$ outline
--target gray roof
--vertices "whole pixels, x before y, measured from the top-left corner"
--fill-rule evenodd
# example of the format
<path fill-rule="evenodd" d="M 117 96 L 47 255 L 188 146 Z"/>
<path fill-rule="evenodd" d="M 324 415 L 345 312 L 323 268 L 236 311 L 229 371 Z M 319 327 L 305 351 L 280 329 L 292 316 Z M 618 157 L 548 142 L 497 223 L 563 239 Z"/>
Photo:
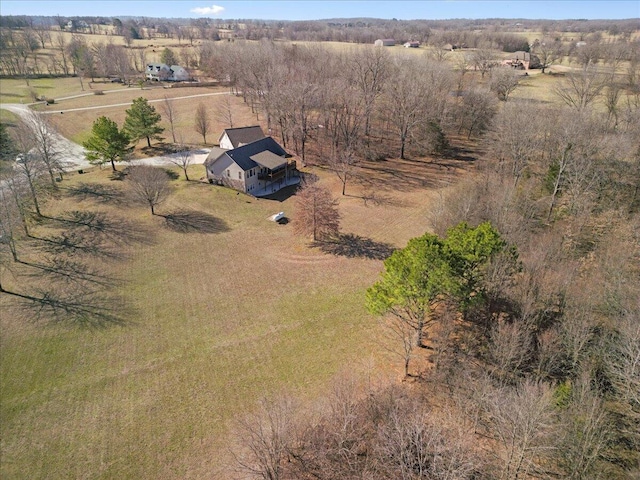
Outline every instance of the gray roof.
<path fill-rule="evenodd" d="M 226 133 L 234 148 L 257 141 L 258 140 L 265 138 L 265 136 L 260 126 L 247 126 L 249 127 L 230 128 L 224 130 L 219 140 L 223 137 L 225 133 Z"/>
<path fill-rule="evenodd" d="M 207 157 L 204 163 L 205 167 L 214 162 L 221 156 L 229 150 L 217 147 L 212 147 L 210 152 Z"/>
<path fill-rule="evenodd" d="M 228 156 L 241 168 L 245 171 L 262 166 L 270 169 L 274 169 L 286 162 L 287 152 L 271 137 L 266 137 L 262 139 L 234 149 L 225 151 L 221 149 L 222 153 L 212 151 L 205 162 L 207 166 L 213 163 L 224 155 Z"/>
<path fill-rule="evenodd" d="M 269 168 L 270 170 L 274 170 L 287 162 L 286 158 L 275 154 L 267 150 L 267 151 L 260 152 L 250 157 L 254 161 L 261 166 Z"/>

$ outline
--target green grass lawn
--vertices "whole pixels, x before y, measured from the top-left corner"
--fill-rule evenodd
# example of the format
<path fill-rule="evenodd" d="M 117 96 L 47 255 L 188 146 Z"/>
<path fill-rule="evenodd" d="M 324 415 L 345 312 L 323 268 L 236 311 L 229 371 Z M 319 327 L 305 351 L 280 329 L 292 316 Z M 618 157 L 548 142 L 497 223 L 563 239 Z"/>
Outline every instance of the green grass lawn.
<path fill-rule="evenodd" d="M 292 198 L 283 203 L 250 198 L 225 188 L 180 180 L 170 201 L 158 209 L 160 215 L 187 209 L 215 216 L 223 227 L 216 233 L 182 233 L 166 229 L 164 219 L 139 206 L 114 207 L 64 197 L 46 204 L 46 211 L 53 216 L 72 209 L 95 209 L 130 220 L 148 231 L 151 244 L 130 244 L 122 248 L 128 257 L 109 266 L 125 281 L 118 291 L 133 309 L 125 325 L 91 329 L 65 324 L 52 325 L 19 320 L 9 297 L 0 298 L 2 337 L 0 364 L 2 478 L 147 478 L 214 478 L 228 459 L 228 426 L 233 417 L 251 406 L 258 397 L 289 390 L 307 398 L 318 395 L 335 373 L 373 355 L 383 358 L 380 347 L 373 341 L 378 333 L 375 321 L 364 310 L 364 292 L 382 267 L 380 261 L 326 255 L 308 247 L 305 240 L 293 235 L 291 225 L 278 225 L 265 219 L 275 211 L 292 211 Z M 82 181 L 120 187 L 120 182 L 108 181 L 108 171 L 95 170 L 63 182 L 64 187 Z M 19 289 L 21 277 L 5 276 L 2 284 Z"/>

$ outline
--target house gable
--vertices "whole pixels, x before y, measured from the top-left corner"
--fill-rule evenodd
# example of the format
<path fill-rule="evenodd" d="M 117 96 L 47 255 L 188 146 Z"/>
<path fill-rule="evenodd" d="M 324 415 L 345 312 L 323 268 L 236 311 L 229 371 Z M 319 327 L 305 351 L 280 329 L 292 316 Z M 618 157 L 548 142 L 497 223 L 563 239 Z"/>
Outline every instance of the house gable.
<path fill-rule="evenodd" d="M 249 126 L 244 127 L 225 129 L 219 139 L 219 144 L 221 148 L 230 149 L 234 149 L 239 147 L 266 138 L 260 126 Z"/>

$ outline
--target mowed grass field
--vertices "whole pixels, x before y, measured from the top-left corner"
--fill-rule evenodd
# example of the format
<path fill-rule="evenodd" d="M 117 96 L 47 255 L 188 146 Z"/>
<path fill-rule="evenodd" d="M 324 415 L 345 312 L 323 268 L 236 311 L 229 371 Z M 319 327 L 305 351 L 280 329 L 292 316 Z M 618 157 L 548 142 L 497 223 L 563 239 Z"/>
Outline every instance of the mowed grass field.
<path fill-rule="evenodd" d="M 174 88 L 148 87 L 143 89 L 131 87 L 101 95 L 89 95 L 62 101 L 52 105 L 39 107 L 41 111 L 48 112 L 57 130 L 64 136 L 78 143 L 85 141 L 90 134 L 93 122 L 99 117 L 104 115 L 115 121 L 121 127 L 124 123 L 127 110 L 134 99 L 141 97 L 148 99 L 150 103 L 163 118 L 160 125 L 166 129 L 162 136 L 167 142 L 172 142 L 169 123 L 163 111 L 164 98 L 172 99 L 174 114 L 174 126 L 176 130 L 176 139 L 190 145 L 203 145 L 203 138 L 195 129 L 195 113 L 199 104 L 203 104 L 207 110 L 210 123 L 210 131 L 207 137 L 207 145 L 214 145 L 224 129 L 229 127 L 229 123 L 223 121 L 219 109 L 223 108 L 222 103 L 228 100 L 232 108 L 232 119 L 234 127 L 259 124 L 256 115 L 251 113 L 249 106 L 243 103 L 242 98 L 230 95 L 228 87 L 196 87 Z M 146 141 L 139 142 L 141 146 L 146 145 Z"/>
<path fill-rule="evenodd" d="M 364 294 L 382 269 L 382 260 L 326 254 L 293 233 L 291 224 L 279 225 L 268 221 L 267 216 L 280 211 L 294 217 L 294 196 L 282 201 L 251 198 L 226 188 L 181 179 L 172 182 L 175 189 L 170 201 L 158 208 L 158 213 L 199 212 L 215 219 L 216 229 L 184 233 L 167 228 L 166 219 L 127 201 L 117 205 L 63 195 L 45 204 L 44 213 L 54 218 L 74 209 L 102 211 L 111 219 L 122 218 L 145 232 L 147 242 L 122 245 L 123 259 L 108 263 L 109 273 L 123 279 L 117 290 L 131 310 L 123 325 L 89 329 L 66 324 L 33 323 L 21 317 L 9 295 L 0 296 L 1 327 L 0 380 L 2 428 L 0 478 L 125 478 L 148 479 L 191 478 L 230 478 L 224 470 L 229 460 L 230 427 L 234 417 L 252 408 L 257 398 L 288 391 L 307 399 L 322 396 L 335 373 L 371 364 L 393 375 L 401 362 L 385 349 L 385 338 L 377 321 L 365 311 Z M 398 247 L 428 229 L 427 216 L 438 190 L 464 173 L 464 164 L 445 167 L 423 162 L 399 164 L 386 162 L 366 165 L 358 173 L 369 180 L 347 184 L 347 196 L 339 198 L 343 232 Z M 81 184 L 99 184 L 110 189 L 123 189 L 123 182 L 109 180 L 109 171 L 96 169 L 82 175 L 75 174 L 61 184 L 65 190 Z M 26 266 L 15 265 L 12 273 L 3 275 L 3 286 L 9 290 L 22 288 Z M 340 186 L 335 175 L 318 168 L 312 170 L 338 197 Z M 403 171 L 415 181 L 407 185 L 392 181 L 389 171 Z M 380 187 L 379 201 L 365 203 L 362 197 L 374 184 Z M 202 166 L 193 166 L 191 176 L 198 179 Z"/>

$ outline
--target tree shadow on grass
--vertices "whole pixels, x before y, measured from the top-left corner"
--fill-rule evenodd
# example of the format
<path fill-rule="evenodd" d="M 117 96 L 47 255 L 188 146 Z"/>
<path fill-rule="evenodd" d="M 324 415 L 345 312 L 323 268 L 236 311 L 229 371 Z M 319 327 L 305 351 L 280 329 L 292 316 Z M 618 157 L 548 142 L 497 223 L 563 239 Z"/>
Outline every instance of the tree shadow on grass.
<path fill-rule="evenodd" d="M 124 259 L 124 254 L 112 245 L 108 245 L 98 236 L 86 231 L 69 230 L 61 232 L 60 234 L 43 237 L 30 236 L 32 241 L 37 242 L 35 247 L 44 252 L 53 255 L 66 255 L 70 256 L 85 255 L 97 258 L 104 259 L 119 260 Z"/>
<path fill-rule="evenodd" d="M 93 200 L 100 203 L 108 203 L 114 205 L 122 205 L 126 200 L 124 193 L 121 189 L 112 186 L 92 183 L 82 183 L 76 186 L 67 187 L 67 192 L 70 197 L 83 201 L 88 200 Z"/>
<path fill-rule="evenodd" d="M 87 284 L 93 284 L 105 288 L 110 288 L 123 282 L 116 277 L 109 275 L 102 271 L 94 265 L 90 265 L 76 260 L 59 256 L 54 256 L 49 258 L 45 258 L 40 262 L 34 263 L 20 260 L 20 263 L 33 268 L 32 272 L 25 275 L 37 279 L 48 278 L 57 284 L 74 284 L 83 286 Z"/>
<path fill-rule="evenodd" d="M 326 253 L 338 256 L 344 256 L 350 258 L 364 258 L 378 260 L 385 260 L 395 251 L 395 247 L 389 244 L 375 241 L 371 239 L 352 234 L 340 234 L 335 239 L 324 241 L 317 241 L 311 244 Z"/>
<path fill-rule="evenodd" d="M 226 222 L 223 220 L 206 213 L 192 210 L 181 210 L 161 216 L 165 219 L 165 226 L 170 230 L 180 233 L 205 233 L 209 234 L 226 232 L 230 230 Z"/>
<path fill-rule="evenodd" d="M 112 217 L 104 212 L 86 211 L 79 211 L 75 210 L 61 213 L 58 217 L 45 217 L 54 221 L 53 225 L 65 228 L 69 231 L 84 232 L 96 237 L 102 242 L 112 245 L 127 245 L 133 243 L 145 244 L 148 245 L 153 244 L 153 235 L 149 230 L 138 224 L 135 224 L 122 218 Z"/>
<path fill-rule="evenodd" d="M 112 326 L 131 324 L 130 318 L 134 318 L 135 311 L 120 298 L 101 289 L 96 290 L 83 288 L 57 288 L 38 289 L 30 293 L 23 293 L 4 290 L 2 292 L 12 297 L 18 306 L 18 312 L 27 320 L 33 322 L 47 322 L 55 324 L 66 324 L 78 326 L 84 328 L 104 328 Z"/>

